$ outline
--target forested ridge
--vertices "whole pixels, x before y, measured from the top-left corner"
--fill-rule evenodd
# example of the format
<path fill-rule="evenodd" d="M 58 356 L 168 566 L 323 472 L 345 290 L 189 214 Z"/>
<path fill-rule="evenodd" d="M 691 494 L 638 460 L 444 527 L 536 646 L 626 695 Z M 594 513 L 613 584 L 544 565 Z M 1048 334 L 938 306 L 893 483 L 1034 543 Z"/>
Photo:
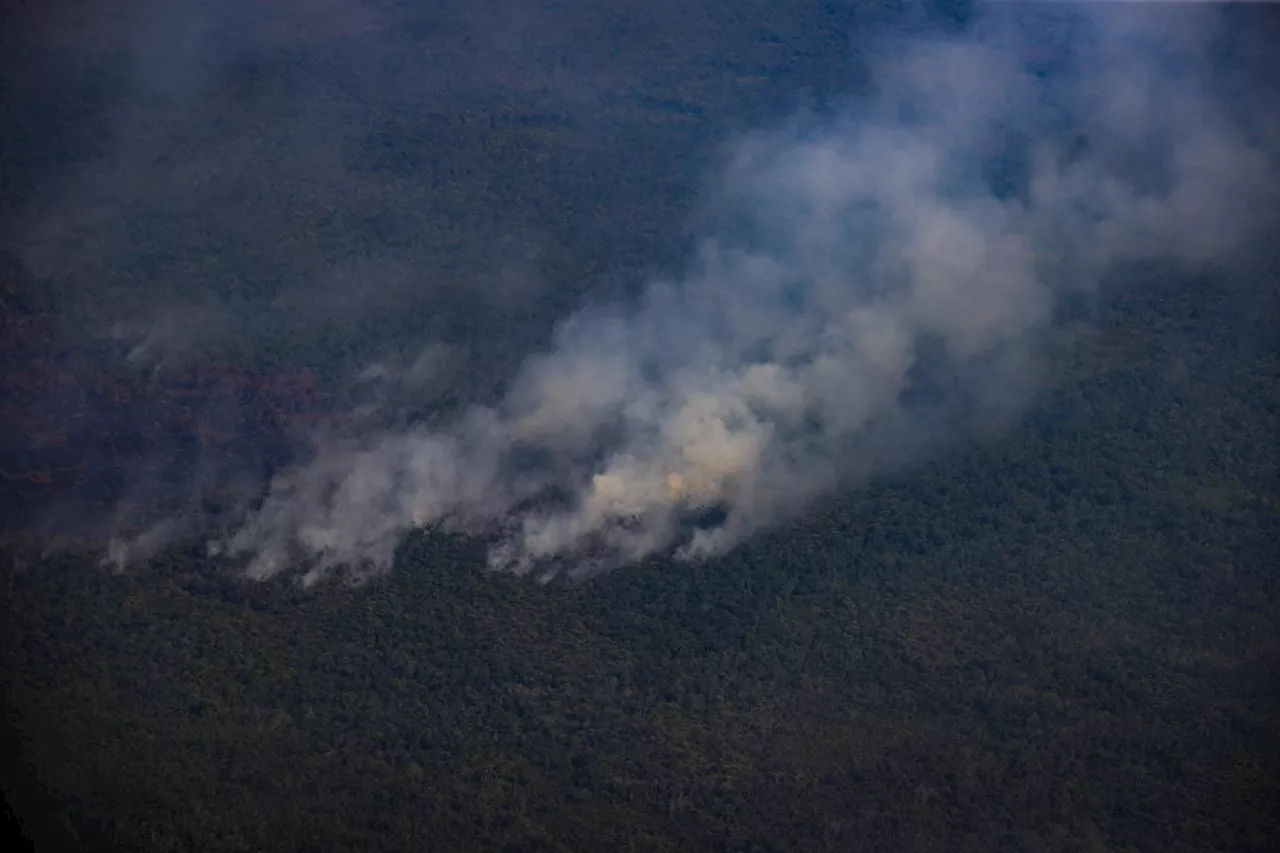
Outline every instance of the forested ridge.
<path fill-rule="evenodd" d="M 17 563 L 4 573 L 6 703 L 55 821 L 92 849 L 191 850 L 1272 850 L 1280 779 L 1276 679 L 1279 597 L 1273 555 L 1280 528 L 1274 441 L 1278 363 L 1265 323 L 1243 324 L 1238 294 L 1213 281 L 1131 290 L 1105 302 L 1090 332 L 1063 345 L 1044 367 L 1047 389 L 1016 428 L 833 499 L 794 523 L 708 564 L 651 562 L 576 585 L 485 573 L 479 543 L 434 534 L 407 542 L 393 574 L 363 588 L 243 584 L 178 551 L 141 570 L 115 576 L 74 555 Z"/>

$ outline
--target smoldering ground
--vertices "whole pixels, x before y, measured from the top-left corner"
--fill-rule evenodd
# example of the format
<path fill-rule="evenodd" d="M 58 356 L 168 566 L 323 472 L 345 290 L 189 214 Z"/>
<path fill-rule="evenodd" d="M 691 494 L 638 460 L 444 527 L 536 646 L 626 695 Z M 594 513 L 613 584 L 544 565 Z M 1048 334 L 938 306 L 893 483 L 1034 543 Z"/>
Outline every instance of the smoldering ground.
<path fill-rule="evenodd" d="M 1225 9 L 1098 4 L 1076 7 L 1002 4 L 985 9 L 964 27 L 859 42 L 872 72 L 870 89 L 730 140 L 709 185 L 692 251 L 680 271 L 653 276 L 634 298 L 589 304 L 560 321 L 554 336 L 516 368 L 497 398 L 460 406 L 448 421 L 387 424 L 375 418 L 365 428 L 317 441 L 310 461 L 280 471 L 248 523 L 213 545 L 260 579 L 304 565 L 309 580 L 343 567 L 360 576 L 386 569 L 407 530 L 436 526 L 486 536 L 493 566 L 519 571 L 588 573 L 672 551 L 687 559 L 716 555 L 767 525 L 779 524 L 831 490 L 900 466 L 1015 417 L 1031 400 L 1038 380 L 1035 365 L 1064 294 L 1093 290 L 1144 265 L 1183 272 L 1221 269 L 1244 275 L 1275 227 L 1278 132 L 1272 95 L 1236 61 L 1245 45 Z"/>
<path fill-rule="evenodd" d="M 260 578 L 305 563 L 312 579 L 338 566 L 386 568 L 401 534 L 415 526 L 440 525 L 496 535 L 490 563 L 519 571 L 543 571 L 568 557 L 576 572 L 588 572 L 675 548 L 683 558 L 713 556 L 838 486 L 902 464 L 1023 404 L 1037 347 L 1051 327 L 1059 294 L 1098 286 L 1120 266 L 1160 261 L 1184 269 L 1238 266 L 1274 230 L 1277 136 L 1273 114 L 1244 92 L 1224 93 L 1215 82 L 1217 12 L 1093 7 L 1049 12 L 1000 9 L 960 34 L 886 41 L 875 58 L 875 95 L 745 136 L 729 146 L 704 235 L 683 273 L 653 281 L 634 303 L 586 309 L 563 321 L 550 349 L 528 360 L 498 405 L 472 407 L 451 428 L 398 430 L 321 450 L 314 463 L 279 475 L 258 514 L 226 544 Z M 712 508 L 716 523 L 700 528 L 688 519 Z"/>
<path fill-rule="evenodd" d="M 625 55 L 605 61 L 602 46 L 544 8 L 521 3 L 517 22 L 503 3 L 383 4 L 344 0 L 320 3 L 187 0 L 99 4 L 74 1 L 27 8 L 6 24 L 1 55 L 5 131 L 0 140 L 0 237 L 8 374 L 22 373 L 22 423 L 0 431 L 0 467 L 25 486 L 27 476 L 76 467 L 76 481 L 23 492 L 7 521 L 93 536 L 171 511 L 203 519 L 197 496 L 258 479 L 290 437 L 253 425 L 253 406 L 230 394 L 202 402 L 200 416 L 228 438 L 217 447 L 193 448 L 195 431 L 168 425 L 143 403 L 209 367 L 272 374 L 302 370 L 347 378 L 382 364 L 388 375 L 355 381 L 360 426 L 373 399 L 381 410 L 449 405 L 460 364 L 470 366 L 465 387 L 473 400 L 516 370 L 521 356 L 577 298 L 569 287 L 547 287 L 547 269 L 564 268 L 570 242 L 605 244 L 585 209 L 549 217 L 539 199 L 564 196 L 564 183 L 590 184 L 575 171 L 610 157 L 600 123 L 583 114 L 613 74 L 639 81 Z M 543 121 L 546 151 L 485 145 L 512 116 Z M 8 335 L 9 307 L 39 318 L 38 341 L 18 347 Z M 134 391 L 130 401 L 93 392 L 102 374 Z M 154 549 L 115 550 L 144 560 Z"/>

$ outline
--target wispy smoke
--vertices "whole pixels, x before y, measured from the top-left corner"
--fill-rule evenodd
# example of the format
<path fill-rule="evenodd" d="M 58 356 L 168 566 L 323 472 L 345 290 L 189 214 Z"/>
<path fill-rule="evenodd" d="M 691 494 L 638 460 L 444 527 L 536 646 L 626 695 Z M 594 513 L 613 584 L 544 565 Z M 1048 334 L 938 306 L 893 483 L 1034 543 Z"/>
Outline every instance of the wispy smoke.
<path fill-rule="evenodd" d="M 1214 85 L 1212 10 L 1153 13 L 1147 9 L 1092 8 L 1088 12 L 1006 13 L 963 34 L 893 43 L 876 60 L 876 94 L 740 139 L 729 149 L 697 250 L 682 275 L 653 281 L 638 300 L 579 312 L 562 323 L 550 350 L 529 359 L 497 406 L 472 408 L 446 428 L 408 428 L 323 444 L 313 462 L 278 476 L 261 510 L 225 545 L 228 553 L 250 556 L 249 574 L 264 578 L 303 564 L 312 580 L 340 566 L 362 573 L 387 568 L 405 531 L 425 525 L 461 529 L 492 536 L 491 565 L 517 571 L 585 573 L 672 551 L 688 559 L 718 554 L 764 526 L 784 520 L 839 484 L 873 475 L 965 434 L 992 414 L 1022 403 L 1030 355 L 1051 323 L 1058 294 L 1095 285 L 1117 264 L 1152 260 L 1201 266 L 1233 263 L 1276 224 L 1277 123 L 1245 98 L 1228 98 Z"/>

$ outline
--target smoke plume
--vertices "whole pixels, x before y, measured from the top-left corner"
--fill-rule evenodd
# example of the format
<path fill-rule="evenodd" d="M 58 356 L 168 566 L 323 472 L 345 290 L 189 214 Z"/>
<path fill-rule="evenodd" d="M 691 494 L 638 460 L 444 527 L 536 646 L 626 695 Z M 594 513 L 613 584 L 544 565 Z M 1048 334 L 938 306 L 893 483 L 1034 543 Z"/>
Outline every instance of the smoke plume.
<path fill-rule="evenodd" d="M 728 146 L 708 199 L 697 244 L 681 273 L 653 279 L 636 299 L 584 309 L 563 320 L 549 348 L 527 359 L 498 404 L 468 407 L 449 422 L 326 439 L 310 462 L 278 474 L 258 512 L 218 548 L 247 559 L 249 575 L 262 579 L 301 565 L 311 580 L 344 566 L 357 573 L 385 570 L 406 531 L 430 526 L 489 536 L 491 565 L 520 572 L 583 574 L 669 552 L 691 560 L 721 553 L 763 527 L 783 521 L 833 489 L 897 466 L 1017 410 L 1033 383 L 1032 363 L 1063 292 L 1095 287 L 1120 266 L 1150 262 L 1199 269 L 1238 265 L 1276 225 L 1277 113 L 1221 81 L 1217 10 L 1095 6 L 1083 9 L 1000 9 L 959 34 L 893 39 L 876 49 L 871 93 L 801 114 L 780 126 L 747 134 Z"/>

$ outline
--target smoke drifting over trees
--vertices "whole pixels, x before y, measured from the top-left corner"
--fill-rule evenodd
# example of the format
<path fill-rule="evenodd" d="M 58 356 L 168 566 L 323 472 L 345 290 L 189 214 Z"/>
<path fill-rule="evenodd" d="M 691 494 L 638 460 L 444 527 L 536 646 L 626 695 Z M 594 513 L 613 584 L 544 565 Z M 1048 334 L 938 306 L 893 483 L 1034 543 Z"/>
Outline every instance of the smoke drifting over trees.
<path fill-rule="evenodd" d="M 899 466 L 1016 414 L 1036 387 L 1035 358 L 1050 333 L 1062 295 L 1101 286 L 1122 265 L 1157 263 L 1181 271 L 1240 266 L 1274 232 L 1280 127 L 1260 97 L 1224 72 L 1219 12 L 1210 8 L 1153 11 L 1140 5 L 1025 9 L 1013 5 L 990 8 L 962 31 L 871 39 L 869 89 L 730 141 L 708 190 L 694 248 L 681 271 L 652 278 L 636 297 L 588 305 L 562 320 L 550 345 L 527 357 L 498 402 L 464 403 L 443 423 L 373 428 L 318 440 L 311 459 L 277 474 L 261 506 L 214 550 L 248 561 L 248 574 L 261 579 L 304 565 L 311 580 L 344 566 L 360 574 L 388 569 L 404 533 L 437 525 L 491 537 L 491 565 L 520 572 L 585 574 L 675 550 L 686 558 L 712 557 L 764 527 L 784 521 L 833 489 Z"/>
<path fill-rule="evenodd" d="M 340 565 L 389 566 L 397 539 L 410 527 L 439 524 L 498 534 L 490 562 L 519 571 L 553 570 L 564 557 L 577 573 L 637 560 L 674 547 L 689 558 L 715 555 L 763 526 L 785 519 L 841 482 L 871 476 L 948 440 L 1019 399 L 1030 382 L 1031 356 L 1052 320 L 1055 298 L 1065 290 L 1095 287 L 1118 263 L 1149 261 L 1212 266 L 1238 262 L 1273 223 L 1277 139 L 1274 118 L 1221 101 L 1212 86 L 1209 13 L 1166 20 L 1137 9 L 1090 9 L 1058 19 L 1068 30 L 1033 45 L 1045 21 L 999 13 L 964 34 L 885 43 L 874 64 L 875 94 L 741 138 L 730 147 L 707 227 L 685 272 L 652 282 L 635 303 L 586 309 L 563 321 L 549 351 L 530 357 L 499 405 L 470 409 L 450 427 L 361 436 L 359 442 L 321 448 L 315 462 L 279 476 L 261 510 L 229 543 L 232 552 L 251 556 L 250 573 L 268 577 L 303 558 L 316 574 Z"/>

